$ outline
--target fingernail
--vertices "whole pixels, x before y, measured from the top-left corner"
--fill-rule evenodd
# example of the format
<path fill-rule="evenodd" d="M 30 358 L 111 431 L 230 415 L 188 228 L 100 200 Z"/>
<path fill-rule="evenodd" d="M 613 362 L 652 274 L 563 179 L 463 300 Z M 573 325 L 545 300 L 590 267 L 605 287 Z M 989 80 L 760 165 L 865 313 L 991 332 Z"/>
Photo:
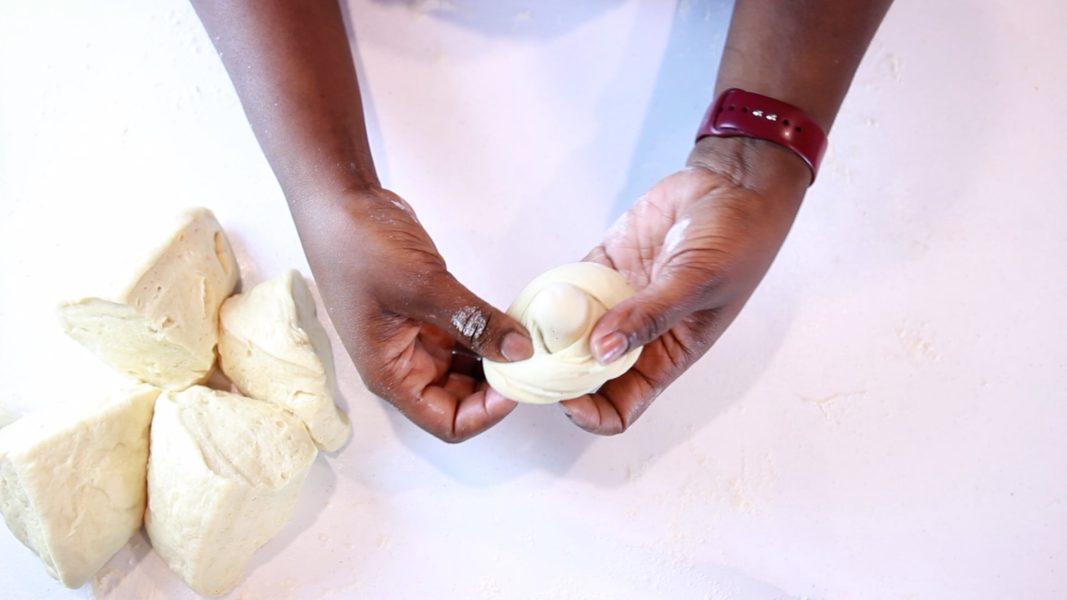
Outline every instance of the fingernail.
<path fill-rule="evenodd" d="M 627 347 L 627 341 L 625 336 L 620 332 L 616 331 L 600 338 L 594 345 L 594 353 L 601 364 L 607 364 L 615 360 L 625 352 Z"/>
<path fill-rule="evenodd" d="M 533 347 L 530 339 L 517 332 L 509 332 L 503 339 L 501 346 L 501 352 L 508 361 L 512 362 L 526 359 L 531 357 L 533 353 Z"/>

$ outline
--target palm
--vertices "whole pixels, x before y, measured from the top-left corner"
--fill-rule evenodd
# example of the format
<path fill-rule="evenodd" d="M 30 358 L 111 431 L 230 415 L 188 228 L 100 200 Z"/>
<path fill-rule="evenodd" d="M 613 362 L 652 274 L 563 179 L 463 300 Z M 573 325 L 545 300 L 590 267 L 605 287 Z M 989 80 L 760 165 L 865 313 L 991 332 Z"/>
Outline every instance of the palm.
<path fill-rule="evenodd" d="M 766 218 L 769 204 L 761 195 L 736 185 L 727 178 L 703 168 L 687 168 L 660 181 L 623 216 L 607 234 L 604 241 L 585 258 L 615 268 L 639 291 L 652 285 L 681 290 L 689 298 L 700 298 L 700 302 L 688 306 L 669 329 L 645 345 L 638 362 L 624 375 L 603 385 L 597 392 L 563 403 L 576 424 L 599 433 L 621 432 L 638 417 L 658 394 L 708 350 L 736 315 L 770 263 L 788 227 L 766 226 L 779 220 Z M 664 303 L 648 313 L 663 317 L 683 309 L 663 295 Z M 647 328 L 660 330 L 656 323 L 649 323 Z"/>
<path fill-rule="evenodd" d="M 398 408 L 418 423 L 425 424 L 435 431 L 453 431 L 459 438 L 477 426 L 482 426 L 487 385 L 478 373 L 462 364 L 464 355 L 454 353 L 457 344 L 454 338 L 436 326 L 400 316 L 384 314 L 370 323 L 365 334 L 379 341 L 375 363 L 371 368 L 377 371 L 380 383 L 389 392 L 379 394 L 387 397 L 419 400 L 397 403 Z"/>

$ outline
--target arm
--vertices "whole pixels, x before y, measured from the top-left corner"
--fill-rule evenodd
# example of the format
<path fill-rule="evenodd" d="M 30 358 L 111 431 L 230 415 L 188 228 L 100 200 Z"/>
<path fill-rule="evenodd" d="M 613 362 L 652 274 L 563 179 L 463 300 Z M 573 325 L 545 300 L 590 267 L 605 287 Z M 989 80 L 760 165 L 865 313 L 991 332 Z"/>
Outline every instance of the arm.
<path fill-rule="evenodd" d="M 792 0 L 785 2 L 770 0 L 737 0 L 731 22 L 716 82 L 716 93 L 735 87 L 773 97 L 799 107 L 820 123 L 828 134 L 859 65 L 892 0 Z M 705 160 L 726 163 L 731 173 L 755 185 L 788 180 L 799 159 L 787 149 L 761 140 L 706 138 L 693 150 L 689 163 L 701 165 Z M 738 172 L 743 163 L 749 167 L 744 173 Z"/>
<path fill-rule="evenodd" d="M 339 6 L 333 1 L 294 2 L 283 0 L 249 1 L 193 0 L 193 4 L 221 58 L 234 85 L 253 130 L 297 218 L 315 208 L 316 199 L 379 186 L 366 133 L 359 86 Z"/>
<path fill-rule="evenodd" d="M 623 431 L 637 419 L 661 391 L 704 354 L 732 322 L 767 271 L 794 220 L 811 178 L 806 163 L 786 148 L 758 139 L 706 137 L 693 147 L 686 168 L 660 181 L 628 212 L 587 258 L 616 268 L 628 277 L 639 293 L 606 313 L 592 331 L 593 350 L 604 363 L 639 345 L 646 346 L 637 364 L 623 376 L 604 385 L 599 391 L 564 403 L 564 409 L 575 424 L 593 432 L 609 434 Z M 717 93 L 733 86 L 776 98 L 803 109 L 829 131 L 858 65 L 892 0 L 790 0 L 737 0 L 717 80 Z"/>
<path fill-rule="evenodd" d="M 780 99 L 804 109 L 829 131 L 864 54 L 891 3 L 887 0 L 794 0 L 784 2 L 770 0 L 737 0 L 717 80 L 717 91 L 738 87 Z"/>
<path fill-rule="evenodd" d="M 485 430 L 508 413 L 515 405 L 489 390 L 476 371 L 463 372 L 452 351 L 457 342 L 493 360 L 518 360 L 533 352 L 527 334 L 520 325 L 470 292 L 448 272 L 445 263 L 405 200 L 380 187 L 367 138 L 358 83 L 337 0 L 194 0 L 193 4 L 226 67 L 257 138 L 282 187 L 328 313 L 368 388 L 390 401 L 418 425 L 447 441 L 459 441 Z"/>

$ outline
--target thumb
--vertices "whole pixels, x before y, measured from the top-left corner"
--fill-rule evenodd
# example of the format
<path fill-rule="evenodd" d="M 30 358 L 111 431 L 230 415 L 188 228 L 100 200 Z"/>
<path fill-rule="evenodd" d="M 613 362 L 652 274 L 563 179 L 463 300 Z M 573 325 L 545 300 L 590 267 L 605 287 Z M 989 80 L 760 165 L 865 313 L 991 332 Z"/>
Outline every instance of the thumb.
<path fill-rule="evenodd" d="M 416 301 L 413 317 L 433 324 L 449 333 L 462 344 L 482 357 L 499 362 L 511 362 L 528 358 L 533 355 L 533 346 L 529 335 L 520 323 L 503 312 L 491 306 L 464 286 L 449 273 L 445 272 L 433 281 L 420 301 Z"/>
<path fill-rule="evenodd" d="M 695 286 L 681 278 L 667 275 L 653 282 L 639 292 L 613 307 L 601 317 L 591 333 L 591 347 L 594 355 L 601 364 L 608 364 L 631 350 L 649 343 L 664 334 L 683 318 L 699 308 L 703 296 L 700 286 Z"/>

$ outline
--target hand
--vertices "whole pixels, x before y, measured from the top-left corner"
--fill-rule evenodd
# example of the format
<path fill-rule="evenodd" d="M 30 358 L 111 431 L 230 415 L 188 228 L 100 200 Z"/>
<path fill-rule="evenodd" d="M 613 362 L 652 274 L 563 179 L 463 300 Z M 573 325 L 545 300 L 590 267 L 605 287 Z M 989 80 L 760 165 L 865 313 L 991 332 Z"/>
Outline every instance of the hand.
<path fill-rule="evenodd" d="M 447 271 L 444 260 L 404 199 L 384 189 L 373 188 L 309 207 L 293 205 L 293 214 L 325 304 L 335 326 L 368 389 L 392 403 L 418 426 L 448 442 L 460 442 L 485 430 L 506 416 L 516 405 L 490 389 L 484 381 L 479 364 L 453 352 L 458 343 L 481 356 L 497 360 L 521 360 L 533 354 L 528 334 L 520 324 L 483 301 L 462 285 Z"/>
<path fill-rule="evenodd" d="M 603 385 L 597 392 L 561 403 L 575 425 L 598 434 L 617 434 L 628 428 L 667 386 L 698 360 L 732 322 L 768 269 L 792 224 L 811 176 L 805 165 L 787 150 L 759 140 L 736 138 L 704 138 L 691 153 L 687 168 L 661 180 L 616 222 L 602 243 L 585 258 L 619 270 L 638 292 L 603 315 L 590 335 L 595 356 L 605 364 L 640 345 L 645 345 L 638 362 L 627 373 Z"/>

